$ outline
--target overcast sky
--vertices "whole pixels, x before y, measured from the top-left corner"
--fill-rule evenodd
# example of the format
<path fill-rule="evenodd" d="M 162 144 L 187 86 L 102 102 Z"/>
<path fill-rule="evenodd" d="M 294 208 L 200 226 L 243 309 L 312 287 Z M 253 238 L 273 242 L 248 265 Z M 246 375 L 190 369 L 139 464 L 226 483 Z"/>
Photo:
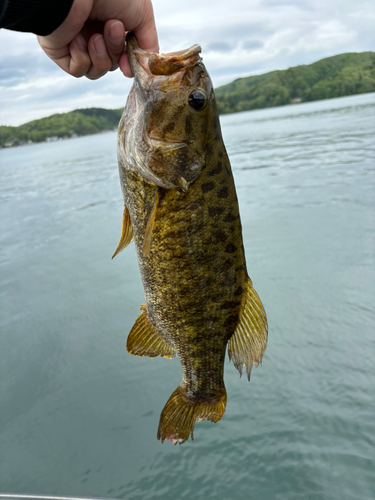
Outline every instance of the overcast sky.
<path fill-rule="evenodd" d="M 229 82 L 237 78 L 303 64 L 309 64 L 323 58 L 341 53 L 375 50 L 375 0 L 158 0 L 153 0 L 154 8 L 160 43 L 161 53 L 184 49 L 196 43 L 201 44 L 203 59 L 216 87 Z M 0 125 L 17 125 L 58 112 L 63 112 L 85 107 L 118 108 L 124 106 L 131 82 L 117 70 L 96 81 L 90 81 L 85 78 L 76 79 L 65 74 L 46 57 L 39 47 L 34 35 L 0 30 Z"/>

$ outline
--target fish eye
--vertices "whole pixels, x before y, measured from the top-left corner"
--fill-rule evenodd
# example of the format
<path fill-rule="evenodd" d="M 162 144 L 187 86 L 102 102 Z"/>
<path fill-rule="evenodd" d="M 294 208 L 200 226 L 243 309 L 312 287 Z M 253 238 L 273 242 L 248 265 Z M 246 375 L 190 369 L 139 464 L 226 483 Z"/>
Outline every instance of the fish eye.
<path fill-rule="evenodd" d="M 189 94 L 188 101 L 189 104 L 194 110 L 199 111 L 203 109 L 206 105 L 207 101 L 207 97 L 205 93 L 201 90 L 200 89 L 196 89 Z"/>

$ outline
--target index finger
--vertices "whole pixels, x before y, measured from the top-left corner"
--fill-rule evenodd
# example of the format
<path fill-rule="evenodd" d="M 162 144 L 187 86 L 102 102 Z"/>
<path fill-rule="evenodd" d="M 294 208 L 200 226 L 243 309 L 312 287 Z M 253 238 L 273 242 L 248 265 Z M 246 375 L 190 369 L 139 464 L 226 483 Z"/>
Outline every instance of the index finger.
<path fill-rule="evenodd" d="M 152 5 L 150 1 L 147 1 L 145 8 L 144 15 L 141 22 L 137 27 L 133 27 L 132 30 L 137 39 L 138 45 L 144 50 L 151 52 L 159 52 L 159 48 L 157 32 L 155 22 Z M 132 78 L 133 76 L 127 52 L 124 52 L 119 61 L 119 66 L 124 76 Z"/>
<path fill-rule="evenodd" d="M 139 26 L 135 27 L 131 30 L 134 34 L 137 39 L 138 44 L 141 49 L 151 52 L 159 52 L 158 36 L 157 33 L 152 5 L 150 1 L 146 2 L 144 14 L 141 22 Z M 126 24 L 125 27 L 126 30 Z"/>

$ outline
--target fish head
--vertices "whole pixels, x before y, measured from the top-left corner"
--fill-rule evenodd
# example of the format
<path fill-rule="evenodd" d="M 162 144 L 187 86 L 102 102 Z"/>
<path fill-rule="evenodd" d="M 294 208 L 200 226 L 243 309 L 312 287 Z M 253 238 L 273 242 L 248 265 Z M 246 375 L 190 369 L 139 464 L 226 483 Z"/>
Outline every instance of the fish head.
<path fill-rule="evenodd" d="M 151 53 L 140 49 L 133 34 L 129 33 L 127 37 L 127 47 L 130 63 L 134 76 L 134 81 L 119 129 L 119 158 L 123 157 L 124 161 L 150 182 L 167 189 L 180 188 L 185 191 L 198 177 L 205 165 L 210 130 L 220 130 L 212 83 L 200 56 L 201 49 L 199 45 L 194 45 L 188 49 L 167 54 Z"/>

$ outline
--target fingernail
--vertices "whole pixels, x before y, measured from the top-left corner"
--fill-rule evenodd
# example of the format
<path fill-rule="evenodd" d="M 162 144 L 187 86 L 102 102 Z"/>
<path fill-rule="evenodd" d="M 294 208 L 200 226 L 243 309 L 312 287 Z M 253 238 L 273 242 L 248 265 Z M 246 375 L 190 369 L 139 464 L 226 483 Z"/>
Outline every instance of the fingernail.
<path fill-rule="evenodd" d="M 98 35 L 94 40 L 94 46 L 96 53 L 99 58 L 102 58 L 107 56 L 107 52 L 105 44 L 102 35 Z"/>
<path fill-rule="evenodd" d="M 123 22 L 117 21 L 110 26 L 109 31 L 109 37 L 112 43 L 116 45 L 123 43 L 125 35 L 124 27 L 122 23 Z"/>

